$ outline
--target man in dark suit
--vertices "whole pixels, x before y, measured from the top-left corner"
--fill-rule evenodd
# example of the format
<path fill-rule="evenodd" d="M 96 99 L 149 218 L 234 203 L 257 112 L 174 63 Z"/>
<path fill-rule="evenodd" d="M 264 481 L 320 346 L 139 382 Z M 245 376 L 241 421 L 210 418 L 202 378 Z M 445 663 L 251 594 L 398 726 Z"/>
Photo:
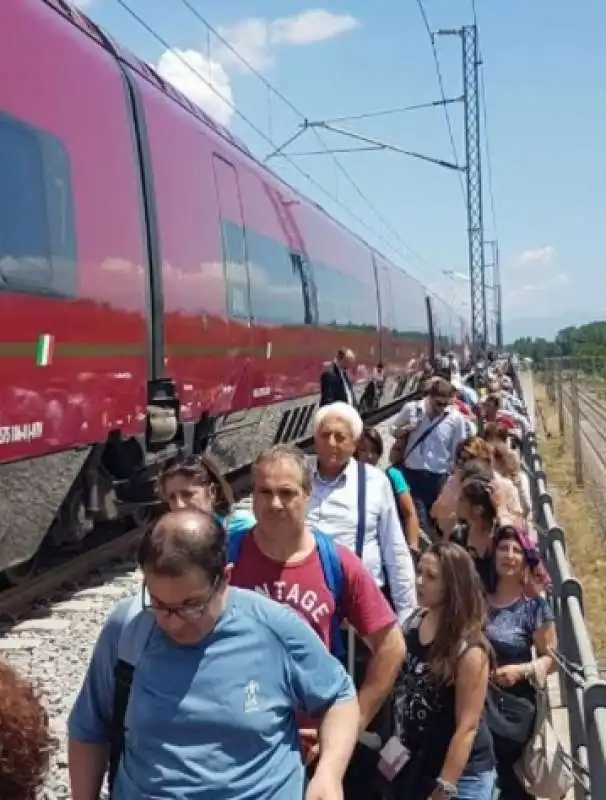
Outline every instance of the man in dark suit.
<path fill-rule="evenodd" d="M 347 371 L 355 365 L 355 354 L 350 350 L 342 349 L 338 351 L 337 356 L 333 363 L 325 369 L 321 376 L 321 392 L 320 407 L 338 401 L 345 402 L 356 407 L 356 402 L 352 384 Z"/>

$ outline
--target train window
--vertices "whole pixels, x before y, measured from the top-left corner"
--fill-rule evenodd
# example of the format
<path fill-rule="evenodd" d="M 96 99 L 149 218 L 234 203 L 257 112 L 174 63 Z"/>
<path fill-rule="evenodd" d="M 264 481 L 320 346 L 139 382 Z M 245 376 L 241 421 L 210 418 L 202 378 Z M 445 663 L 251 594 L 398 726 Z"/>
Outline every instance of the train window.
<path fill-rule="evenodd" d="M 318 297 L 319 321 L 321 325 L 337 327 L 378 327 L 378 310 L 376 296 L 376 288 L 372 285 L 367 285 L 350 275 L 346 275 L 323 264 L 315 263 L 314 268 Z"/>
<path fill-rule="evenodd" d="M 381 301 L 382 328 L 392 330 L 394 326 L 393 299 L 393 295 L 391 289 L 390 275 L 387 268 L 381 266 L 378 270 L 379 286 Z"/>
<path fill-rule="evenodd" d="M 304 325 L 307 319 L 305 299 L 301 272 L 286 246 L 266 236 L 247 230 L 247 237 L 250 277 L 252 315 L 256 321 L 297 325 Z"/>
<path fill-rule="evenodd" d="M 249 318 L 248 278 L 246 264 L 245 241 L 245 234 L 243 228 L 228 220 L 224 220 L 222 224 L 223 244 L 223 252 L 227 289 L 227 296 L 228 312 L 230 316 L 238 318 Z"/>
<path fill-rule="evenodd" d="M 58 139 L 47 132 L 35 128 L 4 113 L 0 113 L 0 291 L 32 293 L 65 296 L 72 296 L 76 293 L 77 279 L 75 221 L 69 160 L 66 150 Z"/>
<path fill-rule="evenodd" d="M 395 324 L 394 335 L 406 338 L 421 338 L 427 335 L 427 318 L 423 287 L 416 281 L 401 270 L 395 269 L 390 273 L 391 295 L 392 293 Z"/>

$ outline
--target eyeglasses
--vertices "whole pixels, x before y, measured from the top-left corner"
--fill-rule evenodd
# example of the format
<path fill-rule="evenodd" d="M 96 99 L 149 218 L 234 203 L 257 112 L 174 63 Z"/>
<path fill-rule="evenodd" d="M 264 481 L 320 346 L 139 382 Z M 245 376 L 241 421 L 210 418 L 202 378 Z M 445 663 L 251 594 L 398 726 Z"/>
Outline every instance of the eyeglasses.
<path fill-rule="evenodd" d="M 212 586 L 208 597 L 202 601 L 195 600 L 178 607 L 160 606 L 155 604 L 153 600 L 148 600 L 146 596 L 146 586 L 143 582 L 142 589 L 142 608 L 151 610 L 155 614 L 163 617 L 167 619 L 174 615 L 178 618 L 184 621 L 197 621 L 206 613 L 222 581 L 222 577 L 218 576 L 215 580 Z"/>

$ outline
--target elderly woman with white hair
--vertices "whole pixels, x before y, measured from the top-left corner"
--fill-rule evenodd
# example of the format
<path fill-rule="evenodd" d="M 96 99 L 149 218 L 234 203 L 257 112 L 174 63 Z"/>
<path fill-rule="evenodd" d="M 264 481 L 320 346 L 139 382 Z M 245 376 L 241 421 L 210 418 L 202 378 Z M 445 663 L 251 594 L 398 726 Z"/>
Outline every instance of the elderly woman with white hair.
<path fill-rule="evenodd" d="M 308 505 L 307 522 L 310 527 L 332 536 L 340 543 L 355 552 L 384 591 L 402 622 L 416 606 L 415 575 L 412 558 L 402 531 L 389 480 L 380 469 L 354 460 L 354 454 L 363 429 L 363 422 L 359 414 L 352 406 L 342 402 L 335 402 L 319 409 L 314 418 L 313 425 L 316 456 L 312 460 L 313 469 L 312 492 Z"/>
<path fill-rule="evenodd" d="M 306 522 L 310 528 L 334 537 L 337 542 L 357 554 L 391 603 L 402 624 L 416 606 L 415 575 L 412 557 L 402 530 L 389 479 L 380 469 L 356 460 L 354 455 L 363 430 L 363 422 L 358 412 L 348 403 L 336 402 L 319 408 L 313 423 L 316 455 L 312 460 L 312 490 L 307 509 Z M 347 645 L 347 664 L 358 688 L 361 712 L 361 728 L 378 735 L 384 744 L 392 734 L 392 700 L 388 698 L 371 720 L 364 717 L 385 696 L 382 682 L 367 673 L 368 649 L 356 646 L 355 636 L 350 628 Z M 369 770 L 363 748 L 355 750 L 343 783 L 345 797 L 373 800 L 377 798 L 373 769 Z"/>

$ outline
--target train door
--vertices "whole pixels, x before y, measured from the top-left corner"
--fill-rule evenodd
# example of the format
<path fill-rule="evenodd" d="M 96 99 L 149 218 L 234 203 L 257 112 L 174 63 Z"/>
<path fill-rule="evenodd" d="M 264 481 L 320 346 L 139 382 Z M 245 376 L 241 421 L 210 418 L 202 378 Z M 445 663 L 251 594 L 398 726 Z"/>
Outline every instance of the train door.
<path fill-rule="evenodd" d="M 250 299 L 250 286 L 246 234 L 243 209 L 237 173 L 233 165 L 222 156 L 213 154 L 213 165 L 219 210 L 225 286 L 226 291 L 227 333 L 228 340 L 226 350 L 230 355 L 228 376 L 234 406 L 238 408 L 246 408 L 250 406 L 251 391 L 250 382 L 250 369 L 252 350 L 252 341 Z"/>
<path fill-rule="evenodd" d="M 429 334 L 430 350 L 429 355 L 430 359 L 434 364 L 436 356 L 436 348 L 434 324 L 434 319 L 432 302 L 430 297 L 426 295 L 425 299 L 427 316 L 427 322 Z"/>
<path fill-rule="evenodd" d="M 377 273 L 380 303 L 381 347 L 381 360 L 384 370 L 385 381 L 383 395 L 383 402 L 387 403 L 394 399 L 397 392 L 398 381 L 403 372 L 396 348 L 396 341 L 394 336 L 395 320 L 392 288 L 389 270 L 383 263 L 377 261 Z"/>
<path fill-rule="evenodd" d="M 378 317 L 379 321 L 378 325 L 379 341 L 378 351 L 376 354 L 376 364 L 383 364 L 386 353 L 385 348 L 384 313 L 383 308 L 384 300 L 382 297 L 380 286 L 380 271 L 374 253 L 371 253 L 371 259 L 376 291 L 376 298 L 378 309 Z"/>

